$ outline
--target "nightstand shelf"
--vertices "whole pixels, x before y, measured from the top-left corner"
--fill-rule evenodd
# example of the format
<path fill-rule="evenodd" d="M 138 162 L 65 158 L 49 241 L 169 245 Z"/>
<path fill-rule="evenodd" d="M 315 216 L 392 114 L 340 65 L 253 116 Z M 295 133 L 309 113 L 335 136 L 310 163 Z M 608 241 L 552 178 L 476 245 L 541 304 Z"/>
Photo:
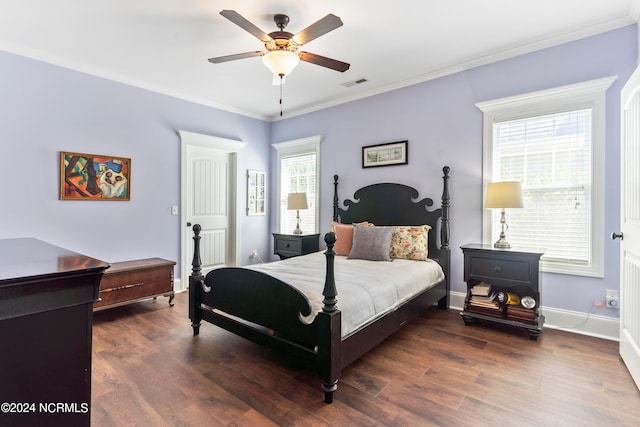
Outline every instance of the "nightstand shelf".
<path fill-rule="evenodd" d="M 277 254 L 281 260 L 284 259 L 319 251 L 319 234 L 285 234 L 273 233 L 274 241 L 274 254 Z"/>
<path fill-rule="evenodd" d="M 470 324 L 477 320 L 492 322 L 525 329 L 532 340 L 536 340 L 543 330 L 544 318 L 540 310 L 541 300 L 539 261 L 543 253 L 535 250 L 505 249 L 497 249 L 490 245 L 468 244 L 461 247 L 464 254 L 464 279 L 467 284 L 467 293 L 462 314 L 465 324 Z"/>

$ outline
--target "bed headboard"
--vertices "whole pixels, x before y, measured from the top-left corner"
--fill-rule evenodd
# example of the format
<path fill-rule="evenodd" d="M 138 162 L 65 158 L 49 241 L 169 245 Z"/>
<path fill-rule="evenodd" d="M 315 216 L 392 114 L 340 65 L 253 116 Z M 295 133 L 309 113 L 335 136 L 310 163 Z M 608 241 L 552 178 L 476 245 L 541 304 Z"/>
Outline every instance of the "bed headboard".
<path fill-rule="evenodd" d="M 346 209 L 339 208 L 338 187 L 338 175 L 334 175 L 333 220 L 342 223 L 352 223 L 368 221 L 376 225 L 431 225 L 432 231 L 429 240 L 429 254 L 437 254 L 439 249 L 449 249 L 449 209 L 450 201 L 448 189 L 448 183 L 450 168 L 446 165 L 443 169 L 443 190 L 441 198 L 441 207 L 431 210 L 427 209 L 434 204 L 433 199 L 425 198 L 418 200 L 419 192 L 412 187 L 395 183 L 383 183 L 373 184 L 359 189 L 354 193 L 353 200 L 345 199 L 343 203 Z M 437 235 L 441 236 L 439 245 L 437 239 Z"/>

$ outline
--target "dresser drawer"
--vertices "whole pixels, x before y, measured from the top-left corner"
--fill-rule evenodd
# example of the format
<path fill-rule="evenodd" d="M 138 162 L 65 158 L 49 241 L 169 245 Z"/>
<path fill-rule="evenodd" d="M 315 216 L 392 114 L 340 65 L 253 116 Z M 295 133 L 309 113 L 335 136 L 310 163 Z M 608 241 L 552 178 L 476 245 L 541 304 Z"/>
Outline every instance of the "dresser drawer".
<path fill-rule="evenodd" d="M 531 264 L 526 261 L 519 261 L 495 259 L 480 257 L 471 257 L 469 275 L 483 277 L 524 282 L 531 282 Z"/>

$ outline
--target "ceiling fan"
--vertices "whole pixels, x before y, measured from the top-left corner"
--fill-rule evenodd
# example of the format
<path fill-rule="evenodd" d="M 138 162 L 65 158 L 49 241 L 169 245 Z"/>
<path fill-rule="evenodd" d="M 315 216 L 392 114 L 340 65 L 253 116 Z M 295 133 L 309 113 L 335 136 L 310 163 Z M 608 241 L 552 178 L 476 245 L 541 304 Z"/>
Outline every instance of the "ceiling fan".
<path fill-rule="evenodd" d="M 338 71 L 343 72 L 349 69 L 350 64 L 305 51 L 298 51 L 298 48 L 323 35 L 340 27 L 344 24 L 339 17 L 329 14 L 301 31 L 295 35 L 284 30 L 289 22 L 289 16 L 277 13 L 274 17 L 274 21 L 279 30 L 267 34 L 234 10 L 221 10 L 221 15 L 242 28 L 260 40 L 264 45 L 266 51 L 254 51 L 211 58 L 207 61 L 215 64 L 257 56 L 263 56 L 263 62 L 274 74 L 282 79 L 292 71 L 300 60 Z"/>

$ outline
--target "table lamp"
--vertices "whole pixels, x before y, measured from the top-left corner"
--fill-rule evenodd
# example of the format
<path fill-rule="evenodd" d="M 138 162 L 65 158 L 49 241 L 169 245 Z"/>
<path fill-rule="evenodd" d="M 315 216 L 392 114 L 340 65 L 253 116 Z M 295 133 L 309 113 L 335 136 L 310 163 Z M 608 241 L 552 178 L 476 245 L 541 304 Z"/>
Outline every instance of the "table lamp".
<path fill-rule="evenodd" d="M 289 193 L 288 196 L 287 210 L 296 210 L 297 212 L 296 216 L 297 222 L 296 228 L 293 232 L 293 234 L 301 234 L 303 233 L 300 227 L 300 219 L 299 210 L 308 208 L 306 193 Z"/>
<path fill-rule="evenodd" d="M 501 231 L 499 239 L 494 243 L 494 247 L 506 249 L 511 247 L 505 238 L 505 231 L 509 228 L 506 223 L 505 212 L 506 208 L 524 208 L 522 186 L 520 182 L 494 182 L 487 185 L 485 204 L 485 208 L 501 208 Z"/>

